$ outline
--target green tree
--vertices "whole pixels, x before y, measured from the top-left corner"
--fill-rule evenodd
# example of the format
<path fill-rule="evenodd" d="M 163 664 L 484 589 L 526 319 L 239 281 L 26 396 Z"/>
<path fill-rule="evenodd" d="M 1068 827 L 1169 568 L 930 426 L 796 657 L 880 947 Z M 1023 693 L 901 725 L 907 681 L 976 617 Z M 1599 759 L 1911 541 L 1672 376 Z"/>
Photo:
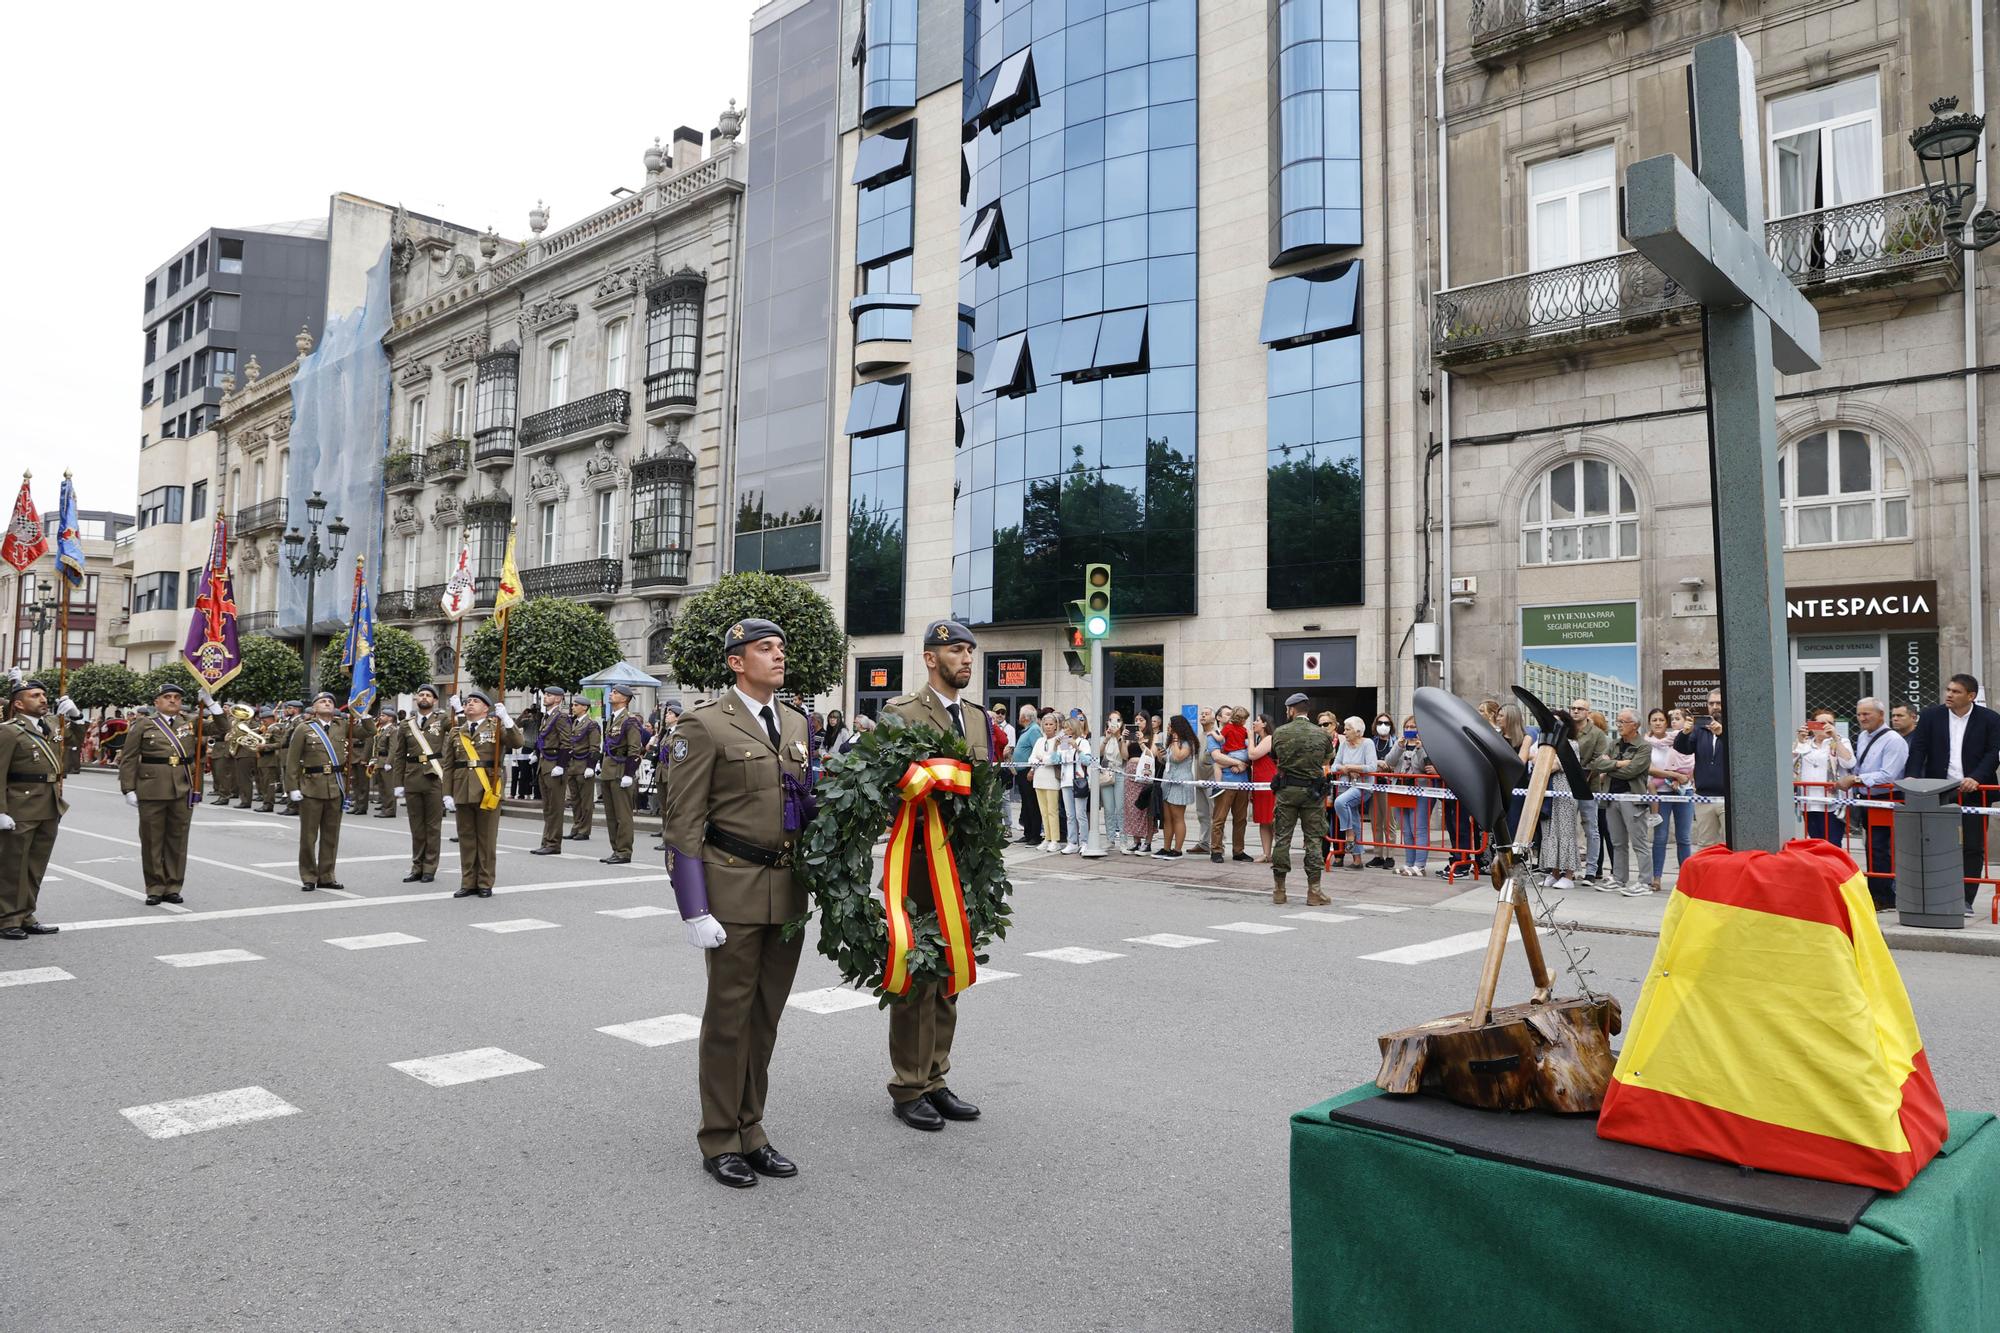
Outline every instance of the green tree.
<path fill-rule="evenodd" d="M 571 691 L 579 688 L 580 679 L 616 663 L 624 656 L 617 636 L 603 613 L 562 596 L 532 597 L 512 608 L 507 653 L 507 678 L 517 690 L 556 685 Z M 472 637 L 465 647 L 465 667 L 474 681 L 490 689 L 498 684 L 502 633 L 497 619 L 489 619 Z"/>
<path fill-rule="evenodd" d="M 429 655 L 415 637 L 400 628 L 378 624 L 374 643 L 375 675 L 378 702 L 411 692 L 432 682 L 432 665 Z M 324 660 L 320 668 L 322 687 L 344 701 L 351 686 L 350 671 L 341 665 L 337 651 Z M 510 648 L 510 678 L 513 674 L 513 656 Z"/>
<path fill-rule="evenodd" d="M 201 686 L 182 661 L 177 657 L 144 674 L 139 681 L 140 703 L 150 704 L 157 696 L 159 689 L 170 681 L 181 686 L 188 701 L 196 699 Z"/>
<path fill-rule="evenodd" d="M 712 691 L 728 687 L 734 680 L 722 651 L 723 633 L 737 621 L 753 617 L 771 620 L 784 630 L 786 637 L 786 690 L 808 697 L 829 693 L 843 679 L 849 642 L 829 601 L 807 583 L 756 571 L 742 571 L 726 576 L 707 589 L 684 600 L 673 635 L 668 659 L 676 680 L 684 687 Z"/>
<path fill-rule="evenodd" d="M 217 695 L 219 700 L 230 703 L 273 704 L 298 697 L 304 688 L 304 669 L 300 654 L 288 644 L 263 635 L 247 635 L 239 641 L 242 669 Z"/>
<path fill-rule="evenodd" d="M 69 696 L 81 709 L 94 710 L 116 707 L 130 707 L 142 702 L 139 676 L 121 663 L 93 663 L 69 672 L 67 683 Z"/>

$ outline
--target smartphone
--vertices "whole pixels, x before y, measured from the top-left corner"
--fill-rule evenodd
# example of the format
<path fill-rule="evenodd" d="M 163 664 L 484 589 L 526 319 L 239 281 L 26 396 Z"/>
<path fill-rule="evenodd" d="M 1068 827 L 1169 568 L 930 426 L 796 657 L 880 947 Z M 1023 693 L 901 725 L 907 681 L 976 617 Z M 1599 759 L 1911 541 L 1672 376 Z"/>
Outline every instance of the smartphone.
<path fill-rule="evenodd" d="M 1692 719 L 1693 723 L 1698 727 L 1706 727 L 1712 720 L 1711 715 L 1704 713 L 1696 713 Z"/>

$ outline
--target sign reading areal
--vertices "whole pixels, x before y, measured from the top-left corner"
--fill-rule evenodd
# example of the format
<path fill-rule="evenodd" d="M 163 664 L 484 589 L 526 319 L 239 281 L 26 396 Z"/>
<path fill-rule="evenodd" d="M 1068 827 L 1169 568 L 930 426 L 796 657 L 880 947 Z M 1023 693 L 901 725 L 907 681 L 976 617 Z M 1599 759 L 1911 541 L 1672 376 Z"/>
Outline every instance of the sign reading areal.
<path fill-rule="evenodd" d="M 1790 634 L 1838 633 L 1856 630 L 1890 631 L 1935 628 L 1939 625 L 1937 585 L 1934 580 L 1912 580 L 1795 588 L 1786 588 L 1786 619 Z"/>

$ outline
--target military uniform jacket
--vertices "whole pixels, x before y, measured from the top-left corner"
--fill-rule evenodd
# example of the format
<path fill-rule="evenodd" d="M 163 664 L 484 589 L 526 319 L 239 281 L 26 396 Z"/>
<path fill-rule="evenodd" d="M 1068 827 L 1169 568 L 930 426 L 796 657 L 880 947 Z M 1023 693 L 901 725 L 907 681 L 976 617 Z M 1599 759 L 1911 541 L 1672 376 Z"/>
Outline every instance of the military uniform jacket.
<path fill-rule="evenodd" d="M 718 700 L 702 704 L 683 715 L 667 748 L 669 765 L 664 802 L 664 839 L 674 851 L 703 860 L 711 912 L 722 923 L 779 924 L 802 916 L 807 907 L 806 896 L 790 868 L 753 863 L 708 845 L 706 832 L 711 826 L 734 838 L 771 851 L 787 851 L 800 835 L 784 829 L 783 773 L 803 784 L 807 776 L 806 722 L 795 710 L 773 703 L 781 744 L 775 754 L 761 719 L 748 713 L 733 688 Z"/>
<path fill-rule="evenodd" d="M 69 809 L 59 786 L 65 763 L 56 742 L 37 720 L 19 715 L 0 725 L 0 793 L 0 814 L 10 815 L 18 824 L 58 819 Z"/>
<path fill-rule="evenodd" d="M 570 759 L 570 741 L 571 727 L 567 718 L 558 714 L 544 719 L 535 732 L 534 751 L 542 763 L 565 768 Z"/>
<path fill-rule="evenodd" d="M 916 692 L 890 700 L 883 708 L 884 713 L 892 713 L 908 722 L 931 726 L 948 735 L 954 735 L 956 730 L 944 700 L 928 684 Z M 982 709 L 961 695 L 960 710 L 965 721 L 966 741 L 976 763 L 989 761 L 991 735 L 988 716 Z M 912 858 L 909 886 L 912 901 L 925 911 L 934 910 L 928 867 L 920 854 Z"/>
<path fill-rule="evenodd" d="M 427 716 L 418 712 L 398 723 L 389 734 L 390 747 L 388 762 L 396 784 L 409 792 L 426 793 L 441 790 L 442 786 L 439 774 L 446 772 L 453 729 L 445 710 L 435 709 Z M 437 764 L 436 772 L 424 754 L 426 745 Z"/>
<path fill-rule="evenodd" d="M 479 773 L 484 772 L 496 792 L 504 798 L 506 779 L 504 760 L 496 771 L 496 755 L 525 746 L 526 742 L 520 731 L 512 726 L 502 728 L 497 718 L 489 716 L 476 726 L 467 721 L 454 728 L 447 738 L 442 751 L 446 780 L 446 792 L 456 804 L 469 809 L 476 809 L 486 793 Z M 475 770 L 460 736 L 470 741 L 479 765 Z M 404 751 L 405 761 L 414 750 L 412 746 Z"/>
<path fill-rule="evenodd" d="M 569 727 L 569 745 L 567 762 L 577 773 L 599 767 L 602 761 L 602 729 L 594 719 L 587 717 L 581 720 L 571 719 Z"/>
<path fill-rule="evenodd" d="M 370 766 L 372 771 L 381 771 L 388 768 L 394 746 L 396 727 L 378 728 L 372 738 L 369 750 Z"/>
<path fill-rule="evenodd" d="M 601 771 L 601 777 L 614 779 L 626 776 L 635 776 L 645 751 L 644 728 L 639 719 L 628 710 L 613 715 L 606 733 L 603 748 L 604 758 Z"/>
<path fill-rule="evenodd" d="M 378 728 L 374 720 L 357 718 L 353 723 L 349 737 L 352 760 L 357 763 L 364 762 L 371 753 Z M 343 732 L 347 731 L 346 722 L 342 721 Z"/>
<path fill-rule="evenodd" d="M 195 757 L 195 727 L 184 715 L 170 720 L 158 713 L 132 721 L 120 754 L 120 787 L 122 793 L 136 793 L 140 800 L 186 800 L 191 790 L 190 767 Z"/>
<path fill-rule="evenodd" d="M 1302 781 L 1318 781 L 1325 776 L 1325 767 L 1333 754 L 1333 744 L 1324 729 L 1304 717 L 1289 720 L 1273 733 L 1272 755 L 1279 771 L 1288 779 Z"/>
<path fill-rule="evenodd" d="M 339 771 L 346 765 L 349 751 L 344 720 L 337 718 L 323 725 L 325 743 L 321 739 L 321 725 L 302 720 L 291 729 L 284 756 L 284 773 L 286 789 L 314 799 L 340 799 L 344 794 Z"/>

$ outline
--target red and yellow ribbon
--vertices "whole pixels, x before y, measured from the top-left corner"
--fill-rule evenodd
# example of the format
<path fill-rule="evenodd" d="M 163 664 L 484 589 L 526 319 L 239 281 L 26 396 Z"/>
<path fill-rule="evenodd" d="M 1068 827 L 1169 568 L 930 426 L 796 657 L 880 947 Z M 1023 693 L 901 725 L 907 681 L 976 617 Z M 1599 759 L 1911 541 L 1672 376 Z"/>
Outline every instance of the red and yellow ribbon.
<path fill-rule="evenodd" d="M 882 984 L 885 992 L 907 996 L 912 984 L 908 956 L 914 940 L 908 902 L 918 825 L 923 827 L 923 858 L 928 871 L 950 974 L 945 983 L 946 994 L 954 995 L 971 986 L 977 977 L 962 882 L 935 797 L 938 792 L 963 796 L 972 791 L 972 767 L 966 761 L 940 757 L 911 763 L 896 787 L 902 801 L 891 827 L 884 868 L 883 889 L 887 918 L 888 949 Z"/>

